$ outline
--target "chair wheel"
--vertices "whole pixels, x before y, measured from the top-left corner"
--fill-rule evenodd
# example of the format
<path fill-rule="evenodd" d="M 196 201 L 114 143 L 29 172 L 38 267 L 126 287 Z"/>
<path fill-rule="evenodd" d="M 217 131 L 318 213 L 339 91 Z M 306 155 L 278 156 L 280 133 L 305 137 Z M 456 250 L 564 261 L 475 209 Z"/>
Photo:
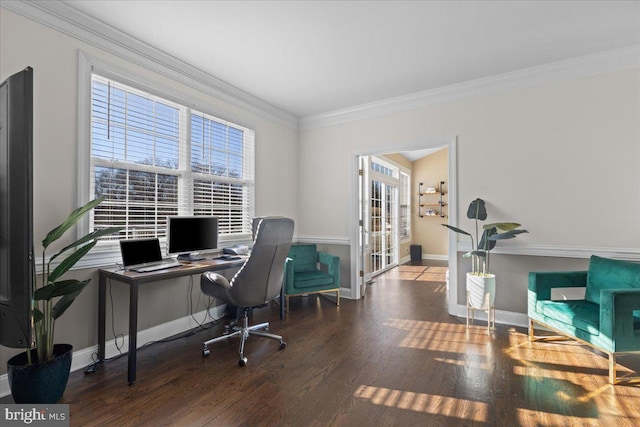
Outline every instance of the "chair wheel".
<path fill-rule="evenodd" d="M 279 350 L 281 350 L 285 348 L 286 346 L 286 342 L 282 341 L 281 341 L 279 345 Z"/>
<path fill-rule="evenodd" d="M 238 361 L 240 367 L 244 367 L 247 363 L 247 359 L 246 357 L 244 358 L 239 359 L 239 363 Z"/>
<path fill-rule="evenodd" d="M 206 348 L 202 350 L 202 353 L 203 357 L 209 356 L 210 354 L 210 350 L 207 348 Z"/>

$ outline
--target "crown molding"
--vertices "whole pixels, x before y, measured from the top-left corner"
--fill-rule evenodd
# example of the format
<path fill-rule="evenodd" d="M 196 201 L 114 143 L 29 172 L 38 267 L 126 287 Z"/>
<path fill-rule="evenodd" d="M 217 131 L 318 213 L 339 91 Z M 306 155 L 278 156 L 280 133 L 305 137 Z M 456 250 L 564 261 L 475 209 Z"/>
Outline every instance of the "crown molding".
<path fill-rule="evenodd" d="M 257 115 L 293 129 L 298 129 L 298 118 L 270 104 L 168 54 L 99 21 L 62 2 L 26 0 L 2 0 L 1 7 L 11 11 L 126 60 L 193 88 L 201 92 Z"/>
<path fill-rule="evenodd" d="M 191 87 L 206 94 L 257 115 L 293 129 L 308 130 L 422 108 L 513 90 L 538 86 L 560 81 L 617 71 L 627 68 L 640 66 L 640 45 L 631 46 L 506 73 L 356 106 L 299 118 L 276 107 L 164 52 L 107 25 L 62 2 L 27 0 L 3 0 L 0 6 L 138 65 Z"/>
<path fill-rule="evenodd" d="M 618 71 L 627 68 L 640 66 L 640 44 L 604 52 L 556 62 L 438 88 L 324 113 L 302 117 L 299 121 L 300 130 L 307 130 L 335 125 L 343 123 L 444 104 L 465 99 L 480 97 L 505 91 L 534 87 L 561 81 Z"/>

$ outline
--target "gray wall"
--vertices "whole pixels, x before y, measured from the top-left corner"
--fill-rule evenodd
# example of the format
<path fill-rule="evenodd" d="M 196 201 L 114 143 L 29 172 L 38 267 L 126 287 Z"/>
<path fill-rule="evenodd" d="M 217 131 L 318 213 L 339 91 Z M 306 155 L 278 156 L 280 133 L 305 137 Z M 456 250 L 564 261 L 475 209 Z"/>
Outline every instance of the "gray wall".
<path fill-rule="evenodd" d="M 495 304 L 496 310 L 500 310 L 523 314 L 527 314 L 527 300 L 528 272 L 535 271 L 575 271 L 588 270 L 588 259 L 514 255 L 505 255 L 493 254 L 491 258 L 492 270 L 500 272 L 496 276 L 496 299 Z M 460 255 L 458 259 L 458 304 L 466 305 L 466 287 L 464 278 L 470 269 L 470 258 L 464 258 Z"/>

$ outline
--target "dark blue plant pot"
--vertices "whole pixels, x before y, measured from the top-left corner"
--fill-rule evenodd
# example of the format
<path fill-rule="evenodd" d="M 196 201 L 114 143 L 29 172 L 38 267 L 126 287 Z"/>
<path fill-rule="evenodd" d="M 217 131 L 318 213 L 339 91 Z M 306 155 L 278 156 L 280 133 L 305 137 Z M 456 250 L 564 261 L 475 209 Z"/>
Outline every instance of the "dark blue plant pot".
<path fill-rule="evenodd" d="M 51 361 L 37 362 L 37 354 L 35 350 L 30 350 L 33 363 L 28 366 L 26 351 L 11 358 L 7 363 L 8 380 L 15 403 L 46 404 L 53 404 L 60 400 L 65 390 L 69 376 L 71 365 L 73 347 L 68 344 L 54 344 L 54 357 Z"/>

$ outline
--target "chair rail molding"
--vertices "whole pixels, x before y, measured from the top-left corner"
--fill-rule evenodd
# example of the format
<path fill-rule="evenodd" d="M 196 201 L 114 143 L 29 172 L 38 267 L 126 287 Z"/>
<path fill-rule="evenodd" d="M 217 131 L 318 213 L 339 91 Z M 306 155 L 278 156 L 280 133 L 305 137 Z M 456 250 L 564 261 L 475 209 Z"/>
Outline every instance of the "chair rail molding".
<path fill-rule="evenodd" d="M 296 243 L 311 243 L 331 245 L 339 245 L 348 246 L 351 244 L 351 240 L 347 237 L 337 237 L 315 236 L 298 236 L 294 239 Z"/>
<path fill-rule="evenodd" d="M 491 250 L 491 254 L 534 256 L 564 258 L 577 258 L 588 259 L 592 255 L 596 255 L 609 258 L 632 261 L 640 261 L 640 249 L 634 248 L 598 247 L 574 246 L 538 245 L 511 245 L 504 244 Z M 471 247 L 470 242 L 458 242 L 457 251 L 465 253 L 470 251 Z"/>

